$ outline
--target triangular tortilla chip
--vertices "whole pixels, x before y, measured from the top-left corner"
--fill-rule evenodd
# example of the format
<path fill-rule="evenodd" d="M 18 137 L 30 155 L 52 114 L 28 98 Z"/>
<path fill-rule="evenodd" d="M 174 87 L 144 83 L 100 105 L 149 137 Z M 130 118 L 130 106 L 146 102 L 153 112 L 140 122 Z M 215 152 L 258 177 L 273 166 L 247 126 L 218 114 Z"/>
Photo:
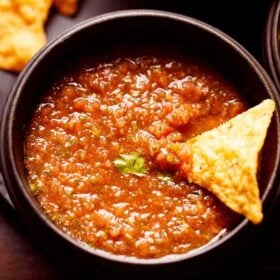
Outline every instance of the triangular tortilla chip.
<path fill-rule="evenodd" d="M 173 144 L 172 150 L 176 152 L 180 157 L 179 151 L 185 150 L 190 156 L 190 165 L 185 175 L 189 182 L 193 182 L 207 189 L 213 193 L 225 204 L 233 210 L 245 216 L 255 224 L 259 223 L 263 220 L 262 207 L 257 180 L 258 158 L 259 153 L 263 146 L 267 132 L 275 106 L 274 101 L 267 99 L 258 105 L 235 117 L 216 128 L 205 132 L 181 144 Z"/>
<path fill-rule="evenodd" d="M 47 40 L 44 28 L 44 25 L 48 17 L 51 6 L 53 2 L 60 12 L 66 15 L 74 15 L 77 10 L 78 0 L 6 0 L 4 1 L 0 0 L 0 69 L 8 70 L 17 72 L 21 71 L 33 56 L 38 52 L 40 48 L 44 46 Z"/>
<path fill-rule="evenodd" d="M 47 18 L 52 1 L 50 0 L 9 0 L 0 2 L 0 48 L 0 68 L 19 72 L 31 58 L 46 42 L 46 37 L 44 31 L 44 24 Z"/>

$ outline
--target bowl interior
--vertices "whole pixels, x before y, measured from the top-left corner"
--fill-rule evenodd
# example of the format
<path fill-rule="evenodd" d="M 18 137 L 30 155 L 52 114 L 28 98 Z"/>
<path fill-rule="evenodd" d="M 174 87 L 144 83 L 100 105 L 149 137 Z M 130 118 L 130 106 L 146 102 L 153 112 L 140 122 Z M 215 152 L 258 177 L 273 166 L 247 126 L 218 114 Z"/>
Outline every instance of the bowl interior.
<path fill-rule="evenodd" d="M 6 178 L 13 175 L 13 179 L 5 181 L 14 204 L 22 210 L 22 198 L 32 205 L 31 209 L 41 216 L 44 215 L 29 190 L 24 164 L 23 144 L 26 127 L 29 123 L 31 114 L 51 81 L 73 60 L 86 53 L 99 56 L 110 57 L 116 49 L 121 47 L 125 50 L 139 46 L 137 51 L 145 53 L 150 47 L 157 48 L 162 52 L 169 50 L 176 51 L 205 60 L 235 85 L 240 91 L 251 107 L 266 98 L 278 99 L 272 84 L 262 69 L 250 55 L 238 45 L 225 35 L 207 25 L 192 19 L 167 13 L 145 12 L 137 12 L 117 13 L 113 15 L 102 16 L 85 22 L 72 29 L 52 42 L 35 57 L 19 78 L 9 98 L 3 118 L 2 135 L 3 172 Z M 270 195 L 272 191 L 279 159 L 279 127 L 278 112 L 273 119 L 266 141 L 262 156 L 265 160 L 259 175 L 259 182 L 262 198 L 264 202 L 264 213 L 271 203 Z M 226 237 L 223 237 L 220 243 L 236 234 L 237 229 Z M 204 252 L 216 246 L 219 242 L 215 245 L 207 246 L 198 253 Z M 192 255 L 189 253 L 174 259 L 179 260 L 187 258 Z M 152 263 L 153 261 L 135 260 L 139 263 Z M 110 256 L 109 258 L 120 260 L 117 256 Z M 169 262 L 175 260 L 166 259 L 161 262 Z M 74 241 L 70 241 L 77 246 L 82 246 Z M 43 218 L 44 222 L 50 225 L 47 219 Z M 99 253 L 104 257 L 109 257 L 104 253 Z M 129 259 L 123 260 L 129 262 L 135 262 Z M 57 230 L 61 236 L 64 234 Z M 243 227 L 247 222 L 243 221 Z M 160 263 L 157 259 L 154 263 Z"/>

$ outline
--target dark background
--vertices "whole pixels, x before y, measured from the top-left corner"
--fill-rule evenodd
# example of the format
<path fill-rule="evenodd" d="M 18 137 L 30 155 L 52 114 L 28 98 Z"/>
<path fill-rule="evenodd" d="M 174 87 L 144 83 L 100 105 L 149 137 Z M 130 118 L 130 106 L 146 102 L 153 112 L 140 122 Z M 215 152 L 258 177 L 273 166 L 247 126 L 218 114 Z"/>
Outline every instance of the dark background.
<path fill-rule="evenodd" d="M 48 38 L 51 39 L 61 32 L 84 19 L 106 12 L 123 9 L 148 8 L 173 11 L 200 19 L 220 29 L 235 39 L 257 58 L 261 64 L 265 65 L 263 57 L 263 39 L 266 20 L 272 1 L 267 0 L 249 1 L 204 1 L 176 0 L 162 1 L 151 0 L 147 1 L 143 0 L 81 0 L 78 14 L 71 18 L 60 15 L 53 9 L 46 25 Z M 0 280 L 17 279 L 64 279 L 85 278 L 89 271 L 87 267 L 68 266 L 58 257 L 46 253 L 44 248 L 48 244 L 38 244 L 23 227 L 15 211 L 7 201 L 7 197 L 0 178 L 0 190 L 4 196 L 0 196 Z M 206 278 L 215 276 L 221 279 L 221 277 L 231 279 L 235 278 L 242 279 L 280 279 L 280 232 L 279 219 L 280 207 L 278 202 L 270 219 L 259 228 L 257 234 L 253 236 L 248 244 L 244 244 L 244 249 L 240 255 L 232 259 L 230 266 L 221 266 Z M 2 110 L 6 98 L 17 76 L 11 73 L 0 71 L 0 110 Z M 100 279 L 104 278 L 105 271 L 98 271 L 87 278 Z M 183 274 L 175 274 L 167 277 L 171 279 L 190 279 Z M 165 279 L 164 274 L 158 274 L 150 279 Z M 141 278 L 134 274 L 135 278 L 129 275 L 128 279 Z M 116 273 L 112 279 L 121 279 Z"/>

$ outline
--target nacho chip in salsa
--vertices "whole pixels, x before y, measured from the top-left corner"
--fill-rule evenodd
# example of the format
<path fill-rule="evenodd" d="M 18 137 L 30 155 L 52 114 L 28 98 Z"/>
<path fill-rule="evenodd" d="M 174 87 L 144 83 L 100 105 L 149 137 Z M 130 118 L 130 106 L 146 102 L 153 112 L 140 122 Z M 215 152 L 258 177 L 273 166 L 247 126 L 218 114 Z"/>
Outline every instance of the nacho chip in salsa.
<path fill-rule="evenodd" d="M 261 201 L 259 195 L 259 191 L 257 179 L 257 174 L 259 162 L 259 154 L 262 148 L 273 113 L 275 109 L 275 104 L 273 100 L 267 99 L 258 105 L 240 114 L 216 128 L 205 132 L 183 143 L 170 144 L 168 148 L 169 150 L 179 156 L 182 161 L 180 167 L 183 175 L 187 178 L 189 182 L 197 184 L 207 189 L 213 193 L 224 203 L 233 210 L 245 216 L 255 224 L 260 223 L 263 218 Z"/>

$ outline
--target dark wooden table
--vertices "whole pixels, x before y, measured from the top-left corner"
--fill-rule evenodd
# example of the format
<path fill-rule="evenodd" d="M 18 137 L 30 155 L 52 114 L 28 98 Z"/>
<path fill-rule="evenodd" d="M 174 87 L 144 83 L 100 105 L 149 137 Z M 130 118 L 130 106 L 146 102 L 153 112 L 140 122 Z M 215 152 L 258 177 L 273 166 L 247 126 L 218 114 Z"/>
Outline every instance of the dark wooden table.
<path fill-rule="evenodd" d="M 271 4 L 268 0 L 249 1 L 250 7 L 238 1 L 217 1 L 163 0 L 159 1 L 153 0 L 129 0 L 125 1 L 109 0 L 83 0 L 81 4 L 77 16 L 70 18 L 64 17 L 53 11 L 46 25 L 49 40 L 69 27 L 84 19 L 106 12 L 123 9 L 148 8 L 165 10 L 177 12 L 201 19 L 217 27 L 230 35 L 244 46 L 263 64 L 262 51 L 262 34 L 265 23 L 266 14 Z M 88 268 L 78 267 L 67 267 L 62 260 L 46 253 L 45 248 L 46 244 L 38 244 L 25 229 L 12 206 L 8 203 L 5 191 L 0 180 L 0 189 L 2 196 L 0 194 L 0 279 L 20 279 L 24 280 L 31 279 L 70 279 L 77 278 L 81 279 L 87 275 Z M 280 279 L 280 225 L 279 218 L 280 208 L 277 204 L 269 220 L 259 229 L 258 234 L 242 254 L 235 261 L 233 270 L 227 272 L 227 267 L 221 268 L 213 274 L 230 278 L 235 276 L 239 279 Z M 12 85 L 17 77 L 13 74 L 0 71 L 0 109 L 2 109 L 5 100 Z M 91 278 L 102 279 L 103 272 L 98 270 Z M 173 279 L 185 279 L 183 275 L 174 275 Z M 164 279 L 163 275 L 158 275 L 157 279 Z M 116 274 L 112 279 L 120 279 Z"/>

